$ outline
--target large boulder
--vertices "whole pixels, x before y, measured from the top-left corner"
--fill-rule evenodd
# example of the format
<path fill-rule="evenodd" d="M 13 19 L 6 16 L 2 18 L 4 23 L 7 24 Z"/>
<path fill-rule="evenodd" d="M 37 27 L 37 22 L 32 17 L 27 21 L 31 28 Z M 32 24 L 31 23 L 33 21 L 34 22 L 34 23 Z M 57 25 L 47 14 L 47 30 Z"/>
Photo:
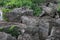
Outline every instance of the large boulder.
<path fill-rule="evenodd" d="M 26 16 L 22 16 L 21 19 L 22 19 L 22 23 L 26 24 L 27 26 L 26 30 L 25 28 L 25 33 L 26 33 L 30 34 L 33 40 L 40 40 L 39 37 L 40 35 L 39 26 L 38 22 L 39 24 L 39 18 L 37 17 Z"/>
<path fill-rule="evenodd" d="M 51 21 L 51 18 L 47 16 L 46 17 L 42 17 L 39 22 L 39 26 L 41 34 L 43 39 L 47 38 L 49 34 L 51 29 L 49 21 Z"/>
<path fill-rule="evenodd" d="M 16 40 L 16 38 L 15 38 L 10 35 L 3 32 L 0 32 L 0 40 Z"/>
<path fill-rule="evenodd" d="M 52 26 L 51 24 L 52 28 L 51 33 L 47 40 L 60 40 L 60 18 L 56 19 L 54 19 L 56 20 L 51 22 Z"/>
<path fill-rule="evenodd" d="M 21 17 L 22 23 L 23 23 L 27 25 L 29 27 L 34 27 L 38 25 L 39 19 L 38 17 L 34 17 L 28 16 L 23 16 Z"/>
<path fill-rule="evenodd" d="M 7 13 L 6 15 L 9 21 L 18 22 L 22 21 L 20 19 L 20 17 L 23 15 L 29 16 L 27 15 L 32 16 L 33 14 L 33 10 L 30 10 L 32 9 L 21 7 L 23 8 L 16 8 L 12 10 L 12 11 Z"/>
<path fill-rule="evenodd" d="M 52 3 L 48 3 L 44 6 L 43 4 L 42 8 L 43 10 L 40 16 L 45 15 L 45 14 L 50 16 L 53 17 L 58 14 L 56 12 L 57 8 L 57 4 Z"/>
<path fill-rule="evenodd" d="M 51 31 L 51 35 L 45 40 L 60 40 L 60 27 L 53 27 Z"/>
<path fill-rule="evenodd" d="M 56 14 L 53 12 L 56 12 L 54 8 L 44 6 L 43 9 L 46 13 L 48 15 L 52 17 Z"/>

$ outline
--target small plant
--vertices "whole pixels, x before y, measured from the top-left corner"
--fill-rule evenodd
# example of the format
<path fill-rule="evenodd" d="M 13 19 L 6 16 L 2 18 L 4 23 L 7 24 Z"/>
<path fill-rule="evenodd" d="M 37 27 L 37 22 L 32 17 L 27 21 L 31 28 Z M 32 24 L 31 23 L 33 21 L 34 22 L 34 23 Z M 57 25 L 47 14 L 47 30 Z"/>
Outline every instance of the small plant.
<path fill-rule="evenodd" d="M 4 29 L 3 27 L 0 27 L 0 28 L 1 33 Z"/>
<path fill-rule="evenodd" d="M 33 4 L 31 8 L 33 9 L 34 13 L 35 16 L 39 16 L 41 14 L 42 10 L 43 9 L 38 6 L 34 4 Z"/>
<path fill-rule="evenodd" d="M 18 29 L 19 29 L 17 26 L 13 25 L 7 28 L 0 28 L 1 33 L 2 32 L 5 32 L 12 35 L 12 36 L 17 37 L 18 37 L 18 36 L 20 33 Z"/>
<path fill-rule="evenodd" d="M 13 25 L 9 28 L 8 29 L 7 31 L 6 29 L 6 33 L 8 33 L 12 35 L 13 36 L 17 37 L 19 35 L 19 31 L 17 26 Z"/>
<path fill-rule="evenodd" d="M 43 3 L 47 1 L 45 0 L 32 0 L 32 2 L 38 5 L 41 3 Z"/>
<path fill-rule="evenodd" d="M 3 8 L 2 9 L 3 13 L 7 13 L 7 12 L 11 11 L 11 9 Z"/>

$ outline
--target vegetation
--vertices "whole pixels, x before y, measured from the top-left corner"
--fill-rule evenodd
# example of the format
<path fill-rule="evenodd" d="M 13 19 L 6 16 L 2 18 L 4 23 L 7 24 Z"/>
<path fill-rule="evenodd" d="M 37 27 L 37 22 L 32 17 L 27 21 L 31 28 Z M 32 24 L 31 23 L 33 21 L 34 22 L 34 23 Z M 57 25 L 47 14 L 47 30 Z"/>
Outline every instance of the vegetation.
<path fill-rule="evenodd" d="M 39 16 L 40 12 L 41 14 L 41 9 L 38 5 L 38 4 L 46 2 L 43 0 L 36 0 L 38 1 L 34 0 L 0 0 L 0 6 L 2 6 L 6 8 L 11 9 L 18 7 L 18 8 L 24 6 L 28 6 L 28 7 L 33 9 L 34 10 L 34 14 L 35 16 Z M 6 11 L 5 10 L 5 12 L 6 12 Z"/>
<path fill-rule="evenodd" d="M 12 11 L 10 9 L 2 8 L 3 14 L 3 19 L 6 21 L 8 21 L 8 17 L 6 16 L 7 12 Z"/>
<path fill-rule="evenodd" d="M 2 32 L 5 32 L 10 34 L 15 37 L 19 37 L 18 36 L 20 33 L 18 29 L 19 29 L 17 26 L 13 25 L 7 28 L 2 28 L 4 27 L 0 28 L 1 33 Z"/>

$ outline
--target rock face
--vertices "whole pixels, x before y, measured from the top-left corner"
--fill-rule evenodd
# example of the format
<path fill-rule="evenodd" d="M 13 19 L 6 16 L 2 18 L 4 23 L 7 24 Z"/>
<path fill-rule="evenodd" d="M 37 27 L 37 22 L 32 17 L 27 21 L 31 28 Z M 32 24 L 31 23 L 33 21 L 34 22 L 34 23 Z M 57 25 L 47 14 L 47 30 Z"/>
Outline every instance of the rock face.
<path fill-rule="evenodd" d="M 49 29 L 50 31 L 49 27 L 50 29 L 49 22 L 47 22 L 51 19 L 42 18 L 42 20 L 41 18 L 39 24 L 40 32 L 42 32 L 42 34 L 41 34 L 43 38 L 47 38 L 49 34 Z"/>
<path fill-rule="evenodd" d="M 58 19 L 56 19 L 53 24 L 51 23 L 52 24 L 52 28 L 51 33 L 47 40 L 60 40 L 60 25 L 59 21 L 60 23 L 60 18 Z"/>
<path fill-rule="evenodd" d="M 29 16 L 23 16 L 21 17 L 22 23 L 26 24 L 28 27 L 33 27 L 38 25 L 39 20 L 38 16 L 37 18 Z"/>
<path fill-rule="evenodd" d="M 26 7 L 21 7 L 23 8 L 17 8 L 13 9 L 13 12 L 18 13 L 20 13 L 20 15 L 26 15 L 33 16 L 33 10 Z"/>
<path fill-rule="evenodd" d="M 45 16 L 50 15 L 48 16 L 53 17 L 58 14 L 56 12 L 57 8 L 57 4 L 52 3 L 48 3 L 44 6 L 43 4 L 42 8 L 43 10 L 41 14 L 40 15 L 40 16 L 47 15 Z"/>
<path fill-rule="evenodd" d="M 33 14 L 33 10 L 32 10 L 28 8 L 17 8 L 13 9 L 10 13 L 9 11 L 6 15 L 7 16 L 9 21 L 11 21 L 15 22 L 20 21 L 20 17 L 23 15 L 25 15 L 29 16 L 27 15 L 32 16 Z"/>
<path fill-rule="evenodd" d="M 10 22 L 15 22 L 15 23 L 8 23 L 7 22 L 3 25 L 4 27 L 5 28 L 8 29 L 8 26 L 11 27 L 11 25 L 14 25 L 18 27 L 18 29 L 15 29 L 15 31 L 17 31 L 18 30 L 18 32 L 16 32 L 16 34 L 19 33 L 17 40 L 45 40 L 46 39 L 46 40 L 60 40 L 60 27 L 59 27 L 60 26 L 60 18 L 56 20 L 55 18 L 55 15 L 58 15 L 56 14 L 56 7 L 57 7 L 56 2 L 55 0 L 47 0 L 50 1 L 51 3 L 48 2 L 48 4 L 42 7 L 43 8 L 42 14 L 40 14 L 40 17 L 35 17 L 35 16 L 33 16 L 33 10 L 30 9 L 29 8 L 23 7 L 22 8 L 16 8 L 11 11 L 11 12 L 9 12 L 6 14 L 8 18 L 8 19 Z M 14 37 L 11 36 L 12 36 L 3 32 L 0 32 L 0 40 L 16 40 Z M 0 22 L 1 23 L 0 26 L 3 26 L 1 24 L 4 24 Z M 52 23 L 49 22 L 52 21 Z M 19 23 L 16 23 L 16 22 L 19 22 Z M 41 17 L 43 15 L 43 17 Z M 7 27 L 6 25 L 8 25 Z M 55 2 L 53 3 L 53 2 Z M 55 3 L 55 4 L 54 3 Z M 53 19 L 53 20 L 52 20 Z M 55 19 L 55 20 L 54 19 Z M 5 26 L 6 26 L 6 27 Z M 46 39 L 47 38 L 47 39 Z"/>
<path fill-rule="evenodd" d="M 18 40 L 32 40 L 31 36 L 28 34 L 22 34 L 24 35 L 19 35 L 18 38 Z"/>
<path fill-rule="evenodd" d="M 44 15 L 45 14 L 46 14 L 52 17 L 55 15 L 55 9 L 51 7 L 49 7 L 43 6 Z"/>
<path fill-rule="evenodd" d="M 16 38 L 15 38 L 10 35 L 3 32 L 0 32 L 0 40 L 16 40 Z"/>
<path fill-rule="evenodd" d="M 22 23 L 23 23 L 27 25 L 27 29 L 26 27 L 25 32 L 26 33 L 30 34 L 33 40 L 41 40 L 39 39 L 40 37 L 39 38 L 40 34 L 38 23 L 39 23 L 39 18 L 37 17 L 26 16 L 22 16 L 21 19 L 22 19 Z"/>

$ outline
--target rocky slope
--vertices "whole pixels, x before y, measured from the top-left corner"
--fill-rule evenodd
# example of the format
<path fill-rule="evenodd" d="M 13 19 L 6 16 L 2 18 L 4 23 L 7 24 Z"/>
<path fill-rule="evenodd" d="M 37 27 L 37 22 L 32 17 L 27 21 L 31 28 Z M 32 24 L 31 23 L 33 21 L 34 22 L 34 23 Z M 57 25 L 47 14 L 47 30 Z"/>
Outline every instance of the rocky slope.
<path fill-rule="evenodd" d="M 57 10 L 57 5 L 58 4 L 49 2 L 49 5 L 48 3 L 44 6 L 42 5 L 43 10 L 42 11 L 42 12 L 39 17 L 35 16 L 33 16 L 33 10 L 28 8 L 23 7 L 21 8 L 16 8 L 11 11 L 12 12 L 7 12 L 7 14 L 6 15 L 9 21 L 10 22 L 7 22 L 3 20 L 3 22 L 1 19 L 0 24 L 0 40 L 60 40 L 60 30 L 59 32 L 60 28 L 59 25 L 60 27 L 60 20 L 59 16 L 60 18 L 59 13 Z M 17 30 L 16 28 L 17 26 Z M 47 6 L 47 4 L 48 4 L 48 5 Z M 14 25 L 14 26 L 13 27 L 13 25 Z"/>

